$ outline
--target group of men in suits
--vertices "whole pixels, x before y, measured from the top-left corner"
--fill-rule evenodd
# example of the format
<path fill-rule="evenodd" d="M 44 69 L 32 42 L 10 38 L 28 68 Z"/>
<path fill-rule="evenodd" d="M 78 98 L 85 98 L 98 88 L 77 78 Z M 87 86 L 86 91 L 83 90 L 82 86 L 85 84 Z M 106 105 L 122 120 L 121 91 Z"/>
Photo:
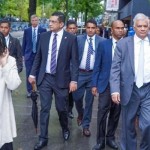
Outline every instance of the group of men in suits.
<path fill-rule="evenodd" d="M 50 31 L 41 34 L 38 41 L 38 45 L 36 49 L 36 55 L 26 47 L 24 55 L 27 61 L 30 55 L 34 55 L 34 61 L 32 67 L 31 62 L 27 63 L 26 67 L 31 66 L 28 76 L 27 75 L 30 84 L 37 84 L 39 91 L 41 104 L 40 119 L 40 134 L 38 143 L 34 147 L 35 150 L 39 150 L 46 146 L 48 142 L 48 132 L 49 116 L 53 95 L 54 94 L 55 98 L 56 110 L 57 110 L 64 140 L 68 140 L 70 135 L 68 124 L 68 96 L 72 91 L 73 98 L 78 114 L 77 121 L 78 125 L 82 125 L 82 134 L 87 137 L 91 136 L 90 127 L 93 99 L 99 92 L 98 106 L 97 129 L 97 143 L 93 148 L 93 150 L 100 150 L 105 148 L 105 144 L 114 149 L 118 149 L 118 146 L 115 140 L 115 132 L 118 124 L 121 108 L 122 110 L 122 127 L 121 150 L 136 150 L 135 119 L 138 111 L 140 127 L 142 131 L 142 141 L 140 146 L 141 150 L 146 150 L 150 148 L 149 141 L 148 143 L 149 137 L 150 125 L 149 121 L 150 103 L 150 71 L 148 66 L 150 65 L 149 42 L 148 32 L 149 24 L 148 17 L 143 14 L 137 14 L 134 20 L 135 36 L 122 39 L 124 36 L 124 25 L 122 21 L 117 20 L 112 23 L 111 29 L 112 39 L 104 39 L 95 34 L 97 26 L 95 20 L 91 19 L 86 22 L 86 34 L 78 36 L 69 33 L 64 30 L 65 18 L 64 14 L 60 12 L 54 12 L 50 18 Z M 144 65 L 141 72 L 144 72 L 144 77 L 140 78 L 141 87 L 136 84 L 136 80 L 138 80 L 138 65 L 143 63 L 138 63 L 138 60 L 141 60 L 141 55 L 144 57 Z M 27 37 L 33 37 L 26 30 L 23 37 L 28 41 Z M 141 45 L 139 44 L 142 39 L 143 43 L 144 54 L 140 53 Z M 83 106 L 83 99 L 85 96 L 85 106 Z M 108 125 L 106 122 L 108 116 Z M 30 32 L 33 30 L 30 27 Z"/>

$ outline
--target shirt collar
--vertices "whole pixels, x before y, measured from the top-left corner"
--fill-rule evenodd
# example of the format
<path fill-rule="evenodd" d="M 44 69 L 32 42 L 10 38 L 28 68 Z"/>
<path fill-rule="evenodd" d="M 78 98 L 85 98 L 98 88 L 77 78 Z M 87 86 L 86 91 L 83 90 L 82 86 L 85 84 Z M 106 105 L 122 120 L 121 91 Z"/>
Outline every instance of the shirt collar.
<path fill-rule="evenodd" d="M 116 39 L 112 37 L 112 43 L 115 44 L 117 43 L 117 40 Z"/>
<path fill-rule="evenodd" d="M 32 27 L 32 30 L 35 30 L 33 29 L 38 30 L 38 26 L 34 27 Z"/>
<path fill-rule="evenodd" d="M 135 43 L 140 43 L 142 39 L 140 38 L 139 38 L 135 33 L 134 38 Z M 147 42 L 149 42 L 148 36 L 147 38 L 146 36 L 143 40 Z"/>
<path fill-rule="evenodd" d="M 64 30 L 62 28 L 60 31 L 56 32 L 52 32 L 52 37 L 54 34 L 58 34 L 56 35 L 62 37 Z"/>
<path fill-rule="evenodd" d="M 9 39 L 9 34 L 5 37 L 6 41 Z"/>
<path fill-rule="evenodd" d="M 87 34 L 87 38 L 89 42 L 90 38 L 92 38 L 93 41 L 95 41 L 95 35 L 91 36 L 93 37 L 88 36 Z"/>

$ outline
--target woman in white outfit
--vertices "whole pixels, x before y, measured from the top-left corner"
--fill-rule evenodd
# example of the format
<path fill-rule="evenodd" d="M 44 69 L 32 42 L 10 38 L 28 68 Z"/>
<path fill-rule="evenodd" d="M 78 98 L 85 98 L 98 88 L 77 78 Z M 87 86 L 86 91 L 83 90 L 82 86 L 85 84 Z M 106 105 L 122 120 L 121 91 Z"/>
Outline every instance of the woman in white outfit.
<path fill-rule="evenodd" d="M 20 77 L 19 77 L 17 69 L 16 62 L 15 58 L 9 56 L 9 52 L 7 48 L 6 47 L 5 38 L 1 32 L 0 35 L 0 150 L 13 150 L 13 144 L 12 146 L 13 138 L 17 136 L 16 131 L 16 125 L 14 111 L 12 100 L 11 91 L 16 89 L 21 83 Z"/>

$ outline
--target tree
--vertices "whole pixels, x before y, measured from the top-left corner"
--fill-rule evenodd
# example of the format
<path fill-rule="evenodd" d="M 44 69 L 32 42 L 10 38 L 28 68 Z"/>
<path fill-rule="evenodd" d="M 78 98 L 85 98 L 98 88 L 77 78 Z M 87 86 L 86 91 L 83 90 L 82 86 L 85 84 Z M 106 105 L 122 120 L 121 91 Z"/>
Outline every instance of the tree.
<path fill-rule="evenodd" d="M 31 15 L 36 14 L 36 8 L 37 0 L 29 0 L 29 10 L 28 8 L 29 12 L 29 21 L 31 16 Z"/>

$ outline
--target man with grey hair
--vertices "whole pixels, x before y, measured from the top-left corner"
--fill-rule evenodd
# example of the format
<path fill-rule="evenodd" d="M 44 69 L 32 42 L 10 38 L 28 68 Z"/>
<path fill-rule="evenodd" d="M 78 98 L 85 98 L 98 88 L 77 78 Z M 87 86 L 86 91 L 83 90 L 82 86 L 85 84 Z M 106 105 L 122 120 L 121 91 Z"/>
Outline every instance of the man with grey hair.
<path fill-rule="evenodd" d="M 24 59 L 26 71 L 26 82 L 27 94 L 27 98 L 30 98 L 32 87 L 30 83 L 28 81 L 29 74 L 30 74 L 33 63 L 36 53 L 37 45 L 38 45 L 39 37 L 42 32 L 46 32 L 46 29 L 44 29 L 39 26 L 38 27 L 39 21 L 39 20 L 37 16 L 36 15 L 32 15 L 31 18 L 31 27 L 28 28 L 24 30 L 23 40 L 22 47 L 22 52 Z"/>
<path fill-rule="evenodd" d="M 150 66 L 150 36 L 148 35 L 149 27 L 149 21 L 148 17 L 143 14 L 139 13 L 133 18 L 135 34 L 133 37 L 128 37 L 123 39 L 118 42 L 116 48 L 114 58 L 112 64 L 110 77 L 110 81 L 111 93 L 113 102 L 117 104 L 121 103 L 122 115 L 122 127 L 121 146 L 121 150 L 136 150 L 137 148 L 136 132 L 135 125 L 135 120 L 138 111 L 139 119 L 139 126 L 141 130 L 142 134 L 140 146 L 140 150 L 150 150 L 150 145 L 149 141 L 150 137 Z"/>

